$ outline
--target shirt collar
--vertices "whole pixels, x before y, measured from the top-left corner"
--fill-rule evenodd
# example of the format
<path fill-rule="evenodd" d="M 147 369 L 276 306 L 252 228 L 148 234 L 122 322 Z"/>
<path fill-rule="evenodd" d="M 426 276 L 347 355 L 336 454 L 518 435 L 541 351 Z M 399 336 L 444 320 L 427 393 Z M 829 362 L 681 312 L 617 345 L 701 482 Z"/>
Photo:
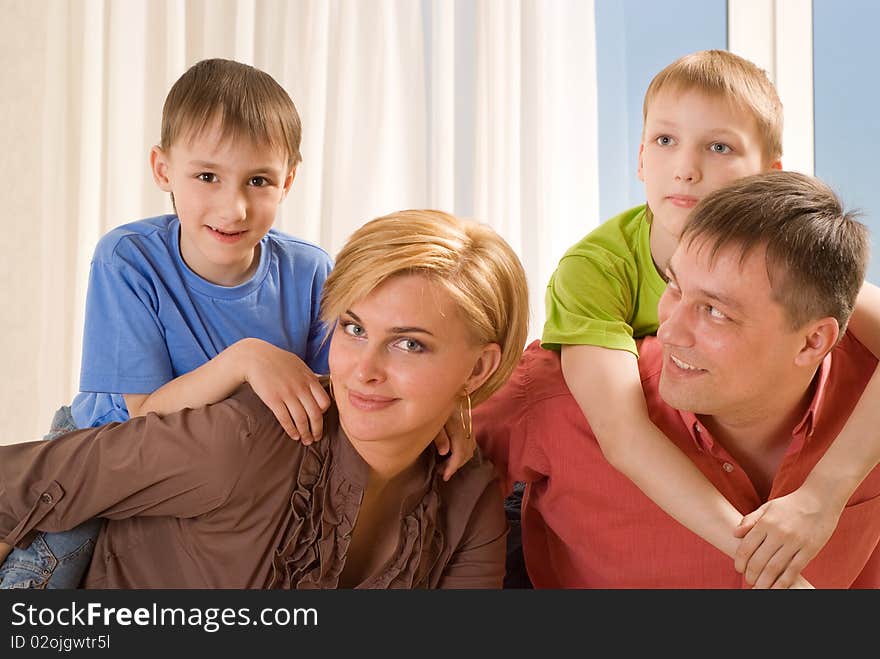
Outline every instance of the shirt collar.
<path fill-rule="evenodd" d="M 813 434 L 826 393 L 831 366 L 832 355 L 830 351 L 820 365 L 814 378 L 815 385 L 811 402 L 800 421 L 795 426 L 792 431 L 792 438 L 801 438 L 806 442 Z M 696 446 L 705 451 L 711 451 L 714 445 L 714 441 L 694 412 L 679 410 L 679 414 Z"/>

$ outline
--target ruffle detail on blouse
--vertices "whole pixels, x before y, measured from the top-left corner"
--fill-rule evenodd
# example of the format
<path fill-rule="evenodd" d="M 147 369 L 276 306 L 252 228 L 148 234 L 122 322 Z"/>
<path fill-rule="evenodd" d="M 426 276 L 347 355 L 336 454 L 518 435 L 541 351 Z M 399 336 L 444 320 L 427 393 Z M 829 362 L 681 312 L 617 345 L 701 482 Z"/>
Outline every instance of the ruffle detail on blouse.
<path fill-rule="evenodd" d="M 269 587 L 285 589 L 302 589 L 327 587 L 328 581 L 335 582 L 342 567 L 342 559 L 353 527 L 361 496 L 360 490 L 333 473 L 329 456 L 312 445 L 308 447 L 299 470 L 296 486 L 290 498 L 290 507 L 286 522 L 285 542 L 275 553 L 273 560 L 273 577 Z"/>
<path fill-rule="evenodd" d="M 438 491 L 441 475 L 435 469 L 430 488 L 413 510 L 405 516 L 401 523 L 401 537 L 395 554 L 384 571 L 363 583 L 362 588 L 381 589 L 391 588 L 400 589 L 412 589 L 429 588 L 431 581 L 431 575 L 441 556 L 445 543 L 444 533 L 437 523 L 440 515 L 441 500 Z"/>

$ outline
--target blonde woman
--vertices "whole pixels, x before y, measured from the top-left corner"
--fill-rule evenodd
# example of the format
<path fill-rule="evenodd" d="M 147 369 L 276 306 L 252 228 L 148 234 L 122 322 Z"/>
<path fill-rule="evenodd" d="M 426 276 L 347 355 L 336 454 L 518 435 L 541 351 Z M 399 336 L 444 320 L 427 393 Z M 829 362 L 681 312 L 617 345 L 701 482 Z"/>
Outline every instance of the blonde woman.
<path fill-rule="evenodd" d="M 155 413 L 120 424 L 76 431 L 51 442 L 33 442 L 0 447 L 0 541 L 25 544 L 35 530 L 61 531 L 92 517 L 106 518 L 83 586 L 94 588 L 444 588 L 500 588 L 504 574 L 506 524 L 499 487 L 491 465 L 477 455 L 445 483 L 432 441 L 454 411 L 471 434 L 471 409 L 500 387 L 520 358 L 527 334 L 528 297 L 523 267 L 509 246 L 488 227 L 435 211 L 404 211 L 368 222 L 345 244 L 323 289 L 322 317 L 329 329 L 331 377 L 325 382 L 334 402 L 324 416 L 324 439 L 308 446 L 289 440 L 271 412 L 246 384 L 225 401 L 160 417 Z"/>

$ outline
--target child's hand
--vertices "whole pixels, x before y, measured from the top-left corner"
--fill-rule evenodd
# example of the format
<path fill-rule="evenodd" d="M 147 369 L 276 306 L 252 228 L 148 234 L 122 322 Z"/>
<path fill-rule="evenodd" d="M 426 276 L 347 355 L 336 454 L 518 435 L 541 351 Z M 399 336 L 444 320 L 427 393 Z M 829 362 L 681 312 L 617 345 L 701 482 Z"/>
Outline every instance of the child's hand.
<path fill-rule="evenodd" d="M 734 534 L 743 539 L 736 552 L 735 565 L 737 571 L 744 574 L 747 582 L 755 588 L 788 588 L 793 586 L 800 573 L 825 544 L 836 527 L 842 508 L 829 503 L 825 497 L 818 496 L 810 490 L 802 487 L 787 495 L 769 501 L 742 519 Z"/>
<path fill-rule="evenodd" d="M 323 431 L 323 412 L 329 407 L 331 400 L 310 368 L 297 355 L 257 339 L 246 339 L 243 343 L 242 362 L 244 366 L 244 380 L 250 384 L 254 391 L 273 413 L 288 435 L 294 439 L 301 439 L 306 446 L 321 438 Z"/>
<path fill-rule="evenodd" d="M 444 427 L 438 434 L 434 441 L 437 451 L 442 455 L 446 455 L 451 450 L 451 454 L 444 466 L 443 480 L 448 481 L 460 467 L 469 461 L 474 454 L 476 447 L 476 442 L 472 434 L 468 436 L 458 414 L 454 413 L 447 421 Z"/>

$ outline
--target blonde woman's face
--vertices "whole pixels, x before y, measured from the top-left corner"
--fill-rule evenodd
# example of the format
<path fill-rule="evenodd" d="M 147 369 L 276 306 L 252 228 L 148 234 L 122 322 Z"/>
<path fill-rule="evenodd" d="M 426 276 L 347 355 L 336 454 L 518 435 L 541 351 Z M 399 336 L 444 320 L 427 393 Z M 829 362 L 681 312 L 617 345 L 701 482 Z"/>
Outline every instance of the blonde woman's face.
<path fill-rule="evenodd" d="M 353 442 L 386 442 L 390 450 L 420 452 L 429 444 L 461 402 L 465 387 L 484 349 L 474 342 L 453 300 L 440 286 L 419 275 L 404 275 L 389 278 L 340 316 L 331 341 L 329 363 L 336 401 L 343 429 Z"/>

